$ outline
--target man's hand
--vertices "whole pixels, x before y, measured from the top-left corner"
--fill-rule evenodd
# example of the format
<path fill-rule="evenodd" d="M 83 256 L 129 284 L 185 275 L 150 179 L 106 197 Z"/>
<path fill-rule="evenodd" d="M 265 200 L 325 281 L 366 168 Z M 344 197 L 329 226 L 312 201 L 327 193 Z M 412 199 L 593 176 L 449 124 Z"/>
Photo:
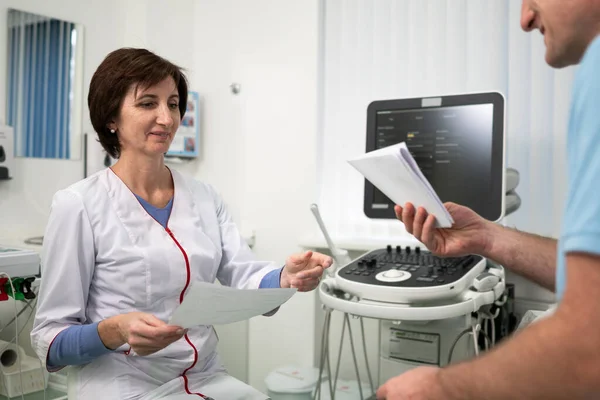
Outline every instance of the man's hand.
<path fill-rule="evenodd" d="M 283 288 L 297 288 L 300 292 L 310 291 L 316 288 L 325 269 L 330 267 L 333 262 L 332 258 L 323 254 L 310 251 L 300 254 L 296 254 L 291 256 L 287 259 L 286 264 L 282 272 L 279 285 Z"/>
<path fill-rule="evenodd" d="M 406 230 L 425 245 L 432 253 L 442 256 L 461 256 L 474 253 L 480 255 L 493 239 L 492 234 L 493 225 L 469 208 L 453 203 L 445 203 L 444 205 L 454 220 L 453 226 L 449 228 L 435 228 L 435 216 L 427 213 L 425 209 L 420 207 L 416 211 L 413 204 L 407 203 L 402 207 L 396 204 L 395 212 L 398 219 L 404 223 Z"/>
<path fill-rule="evenodd" d="M 440 380 L 439 376 L 441 369 L 434 367 L 419 367 L 405 373 L 390 379 L 377 390 L 377 400 L 450 400 L 444 392 Z"/>

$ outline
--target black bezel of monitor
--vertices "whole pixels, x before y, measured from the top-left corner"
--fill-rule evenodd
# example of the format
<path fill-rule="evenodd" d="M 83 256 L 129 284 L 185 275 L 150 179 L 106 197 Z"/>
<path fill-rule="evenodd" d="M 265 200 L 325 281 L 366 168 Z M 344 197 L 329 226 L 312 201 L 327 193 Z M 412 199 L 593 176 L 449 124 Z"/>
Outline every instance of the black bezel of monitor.
<path fill-rule="evenodd" d="M 457 106 L 488 104 L 493 104 L 492 151 L 492 188 L 489 193 L 481 194 L 490 196 L 491 206 L 486 210 L 474 210 L 488 220 L 499 221 L 504 215 L 504 128 L 505 104 L 504 97 L 498 92 L 481 93 L 425 97 L 391 100 L 381 100 L 370 103 L 367 110 L 367 128 L 366 153 L 376 149 L 376 135 L 377 113 L 383 111 L 411 110 L 443 108 Z M 388 208 L 372 208 L 375 187 L 365 178 L 364 199 L 364 212 L 367 217 L 377 219 L 395 219 L 394 206 L 390 201 Z"/>

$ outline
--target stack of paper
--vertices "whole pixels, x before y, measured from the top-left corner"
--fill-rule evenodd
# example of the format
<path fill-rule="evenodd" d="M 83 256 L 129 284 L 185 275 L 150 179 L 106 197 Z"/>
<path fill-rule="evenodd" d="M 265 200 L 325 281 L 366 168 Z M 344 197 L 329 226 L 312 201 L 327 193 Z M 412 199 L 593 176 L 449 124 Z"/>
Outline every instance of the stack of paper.
<path fill-rule="evenodd" d="M 423 207 L 429 214 L 436 216 L 436 226 L 443 228 L 451 227 L 454 221 L 434 190 L 419 168 L 404 142 L 398 144 L 369 152 L 348 162 L 376 187 L 396 204 L 401 206 L 410 201 L 416 208 Z"/>

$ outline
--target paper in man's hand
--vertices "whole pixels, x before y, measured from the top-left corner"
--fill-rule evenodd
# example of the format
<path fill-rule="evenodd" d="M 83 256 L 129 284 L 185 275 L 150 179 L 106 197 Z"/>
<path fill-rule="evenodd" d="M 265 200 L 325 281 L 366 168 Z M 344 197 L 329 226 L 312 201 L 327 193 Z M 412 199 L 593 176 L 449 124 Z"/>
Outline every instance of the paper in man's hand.
<path fill-rule="evenodd" d="M 369 152 L 349 161 L 347 161 L 369 181 L 396 204 L 403 207 L 407 201 L 411 203 L 417 208 L 422 206 L 429 214 L 436 216 L 436 226 L 444 228 L 451 227 L 454 221 L 435 191 L 425 177 L 407 148 L 406 143 L 401 143 Z"/>

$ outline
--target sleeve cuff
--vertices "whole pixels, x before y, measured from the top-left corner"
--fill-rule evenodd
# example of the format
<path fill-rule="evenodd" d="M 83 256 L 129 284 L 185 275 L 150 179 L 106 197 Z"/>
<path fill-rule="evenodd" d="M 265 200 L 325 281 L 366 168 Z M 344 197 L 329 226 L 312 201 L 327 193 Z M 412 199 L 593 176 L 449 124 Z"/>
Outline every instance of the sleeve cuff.
<path fill-rule="evenodd" d="M 98 322 L 90 324 L 82 325 L 74 325 L 60 332 L 53 341 L 48 351 L 47 364 L 48 371 L 55 371 L 66 365 L 79 365 L 90 361 L 105 354 L 111 353 L 113 351 L 107 348 L 102 341 L 98 332 Z"/>
<path fill-rule="evenodd" d="M 600 255 L 600 234 L 590 232 L 590 233 L 585 234 L 567 235 L 563 240 L 563 247 L 565 254 L 571 252 L 579 252 L 588 253 L 596 255 Z"/>
<path fill-rule="evenodd" d="M 262 279 L 259 285 L 259 288 L 280 288 L 280 279 L 283 268 L 279 268 L 281 269 L 276 269 L 266 274 Z"/>

